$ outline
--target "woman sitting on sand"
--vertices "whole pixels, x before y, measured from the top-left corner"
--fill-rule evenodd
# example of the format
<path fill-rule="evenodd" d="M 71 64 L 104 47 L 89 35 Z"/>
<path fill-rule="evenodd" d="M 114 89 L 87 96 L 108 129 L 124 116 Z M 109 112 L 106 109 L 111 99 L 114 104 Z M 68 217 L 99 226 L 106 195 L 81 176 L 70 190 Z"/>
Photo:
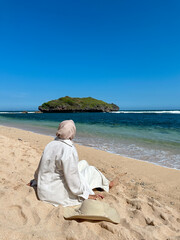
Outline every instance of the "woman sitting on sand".
<path fill-rule="evenodd" d="M 114 184 L 113 180 L 110 182 L 99 170 L 92 166 L 89 166 L 85 160 L 79 161 L 77 152 L 72 140 L 74 138 L 76 131 L 75 123 L 71 120 L 67 120 L 60 123 L 58 130 L 56 134 L 57 137 L 46 146 L 42 156 L 37 170 L 35 174 L 35 178 L 37 182 L 37 192 L 39 199 L 47 202 L 57 206 L 60 204 L 64 206 L 69 206 L 76 205 L 80 204 L 83 200 L 88 199 L 94 199 L 103 198 L 103 195 L 94 195 L 93 189 L 97 188 L 101 188 L 107 192 Z"/>

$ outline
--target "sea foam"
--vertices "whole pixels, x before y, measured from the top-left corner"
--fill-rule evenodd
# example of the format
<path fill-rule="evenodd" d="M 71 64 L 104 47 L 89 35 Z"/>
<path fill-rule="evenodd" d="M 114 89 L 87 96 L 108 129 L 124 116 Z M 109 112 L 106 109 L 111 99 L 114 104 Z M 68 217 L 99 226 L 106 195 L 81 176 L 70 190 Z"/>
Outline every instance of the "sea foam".
<path fill-rule="evenodd" d="M 132 113 L 137 114 L 180 114 L 180 110 L 168 110 L 164 111 L 114 111 L 110 113 L 117 113 L 132 114 L 130 113 L 134 114 Z"/>

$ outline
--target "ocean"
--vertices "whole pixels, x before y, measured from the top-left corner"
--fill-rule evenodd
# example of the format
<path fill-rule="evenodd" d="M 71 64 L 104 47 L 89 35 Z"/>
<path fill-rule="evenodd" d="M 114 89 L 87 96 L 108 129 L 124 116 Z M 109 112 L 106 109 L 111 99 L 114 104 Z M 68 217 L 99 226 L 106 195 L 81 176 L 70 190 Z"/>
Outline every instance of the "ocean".
<path fill-rule="evenodd" d="M 173 111 L 168 110 L 166 111 L 120 111 L 109 113 L 52 113 L 50 114 L 46 113 L 38 114 L 31 111 L 27 114 L 20 112 L 0 112 L 0 125 L 15 127 L 26 130 L 29 130 L 38 133 L 54 136 L 59 123 L 64 120 L 71 119 L 75 122 L 77 129 L 77 134 L 74 140 L 75 142 L 83 145 L 92 147 L 124 156 L 134 158 L 139 160 L 146 161 L 159 165 L 170 168 L 180 169 L 180 110 Z"/>

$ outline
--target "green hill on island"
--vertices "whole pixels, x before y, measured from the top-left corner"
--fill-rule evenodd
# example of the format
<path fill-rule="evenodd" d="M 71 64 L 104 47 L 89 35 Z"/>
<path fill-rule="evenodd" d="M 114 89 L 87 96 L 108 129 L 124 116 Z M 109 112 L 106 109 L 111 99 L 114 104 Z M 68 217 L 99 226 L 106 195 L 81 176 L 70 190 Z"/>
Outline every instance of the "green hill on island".
<path fill-rule="evenodd" d="M 38 107 L 39 110 L 45 113 L 50 113 L 69 112 L 103 112 L 118 111 L 119 109 L 120 108 L 116 105 L 112 103 L 113 104 L 109 104 L 101 100 L 98 100 L 90 97 L 84 98 L 72 98 L 68 96 L 64 97 L 63 97 L 56 100 L 52 100 L 48 102 L 43 103 L 42 105 Z"/>

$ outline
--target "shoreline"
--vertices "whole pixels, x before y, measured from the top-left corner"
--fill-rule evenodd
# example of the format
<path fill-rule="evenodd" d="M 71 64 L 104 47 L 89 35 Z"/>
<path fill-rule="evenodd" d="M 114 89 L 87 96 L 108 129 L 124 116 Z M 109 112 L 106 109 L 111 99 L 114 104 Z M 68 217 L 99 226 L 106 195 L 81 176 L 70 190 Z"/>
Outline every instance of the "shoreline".
<path fill-rule="evenodd" d="M 73 142 L 78 145 L 87 147 L 102 151 L 108 153 L 116 155 L 122 157 L 133 160 L 148 163 L 146 164 L 151 164 L 157 166 L 169 169 L 180 171 L 180 169 L 167 167 L 167 166 L 160 165 L 157 163 L 147 161 L 134 158 L 119 154 L 114 152 L 102 150 L 94 147 L 93 146 L 83 145 L 84 144 Z"/>
<path fill-rule="evenodd" d="M 116 153 L 115 152 L 107 151 L 91 146 L 82 144 L 82 143 L 74 141 L 74 143 L 81 146 L 88 147 L 98 150 L 108 153 L 116 155 L 122 157 L 129 159 L 132 159 L 138 161 L 147 163 L 152 164 L 156 166 L 158 166 L 169 169 L 173 169 L 179 171 L 180 171 L 180 169 L 174 168 L 176 167 L 172 168 L 162 165 L 159 165 L 158 163 L 146 161 L 146 160 L 137 159 L 137 158 L 130 157 Z M 12 126 L 4 125 L 0 124 L 0 128 L 1 126 L 4 127 L 13 128 L 25 131 L 27 131 L 31 132 L 35 134 L 39 134 L 43 136 L 46 136 L 54 138 L 55 136 L 48 134 L 34 131 L 30 129 L 24 128 L 23 127 L 21 128 L 17 126 Z"/>
<path fill-rule="evenodd" d="M 114 224 L 102 221 L 96 222 L 65 220 L 63 217 L 63 206 L 56 207 L 49 204 L 39 201 L 36 196 L 34 190 L 26 185 L 32 178 L 37 167 L 42 153 L 47 143 L 53 139 L 52 137 L 23 130 L 16 128 L 0 126 L 0 144 L 2 151 L 0 157 L 1 168 L 0 207 L 0 237 L 2 240 L 9 239 L 19 240 L 23 239 L 40 240 L 38 239 L 48 240 L 52 239 L 59 240 L 71 239 L 76 240 L 91 239 L 104 240 L 115 239 L 130 239 L 139 240 L 143 239 L 154 240 L 178 239 L 180 226 L 180 171 L 174 169 L 170 169 L 155 165 L 151 163 L 124 157 L 89 147 L 75 144 L 79 155 L 80 160 L 85 159 L 91 165 L 96 167 L 110 180 L 117 176 L 119 177 L 119 185 L 112 189 L 109 193 L 103 192 L 104 199 L 102 200 L 114 206 L 120 215 L 120 224 Z"/>
<path fill-rule="evenodd" d="M 79 156 L 80 155 L 81 157 L 81 151 L 85 152 L 84 151 L 84 150 L 90 152 L 92 151 L 98 153 L 98 152 L 103 154 L 104 155 L 108 156 L 108 155 L 119 159 L 120 160 L 128 161 L 125 163 L 132 162 L 136 165 L 141 165 L 141 164 L 148 168 L 148 166 L 150 166 L 154 168 L 168 170 L 168 171 L 177 172 L 180 174 L 180 169 L 170 168 L 156 164 L 155 163 L 137 159 L 129 157 L 123 156 L 122 155 L 110 152 L 89 146 L 83 145 L 79 143 L 74 142 L 74 143 L 76 147 L 80 152 Z M 39 135 L 41 139 L 46 139 L 44 147 L 48 142 L 53 140 L 54 138 L 53 136 L 35 132 L 14 127 L 8 127 L 1 125 L 0 126 L 0 134 L 2 134 L 1 130 L 2 130 L 3 127 L 5 129 L 4 136 L 9 136 L 9 133 L 5 133 L 7 128 L 7 130 L 9 130 L 13 131 L 13 130 L 17 131 L 13 137 L 16 139 L 16 135 L 18 131 L 18 134 L 24 133 L 25 134 L 27 133 L 28 135 L 31 134 L 35 136 L 36 134 L 37 136 Z M 45 148 L 42 148 L 42 152 L 43 150 Z M 91 159 L 90 161 L 92 161 Z"/>

